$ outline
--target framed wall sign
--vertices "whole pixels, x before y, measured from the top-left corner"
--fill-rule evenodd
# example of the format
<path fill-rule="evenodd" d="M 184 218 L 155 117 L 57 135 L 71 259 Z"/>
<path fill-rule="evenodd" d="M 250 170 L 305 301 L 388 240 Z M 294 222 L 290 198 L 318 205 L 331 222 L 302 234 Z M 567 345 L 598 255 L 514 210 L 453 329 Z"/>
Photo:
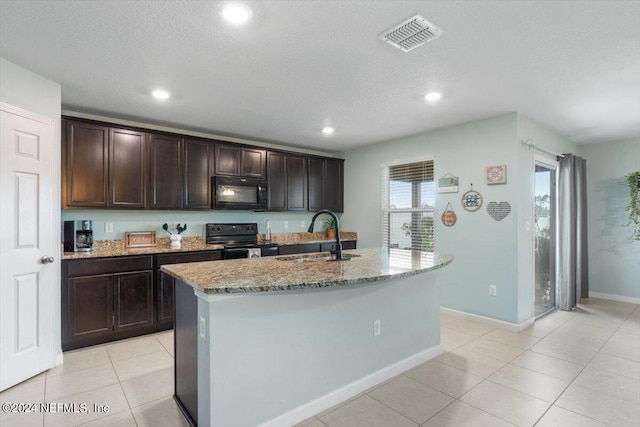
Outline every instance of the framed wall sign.
<path fill-rule="evenodd" d="M 464 193 L 461 200 L 462 206 L 466 211 L 472 212 L 477 211 L 482 205 L 483 199 L 481 194 L 473 189 L 472 185 L 470 190 Z"/>
<path fill-rule="evenodd" d="M 490 185 L 497 184 L 504 184 L 507 182 L 506 171 L 506 165 L 495 165 L 486 167 L 486 183 Z"/>
<path fill-rule="evenodd" d="M 458 177 L 454 176 L 451 174 L 447 174 L 438 180 L 438 193 L 457 193 L 459 189 L 458 185 L 459 181 Z"/>

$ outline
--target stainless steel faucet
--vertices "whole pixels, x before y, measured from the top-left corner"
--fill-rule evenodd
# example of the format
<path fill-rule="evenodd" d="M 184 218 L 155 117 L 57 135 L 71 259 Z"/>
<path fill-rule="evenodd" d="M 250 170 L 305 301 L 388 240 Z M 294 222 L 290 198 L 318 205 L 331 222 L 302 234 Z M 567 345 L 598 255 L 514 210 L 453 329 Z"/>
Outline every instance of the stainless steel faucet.
<path fill-rule="evenodd" d="M 340 234 L 339 221 L 335 213 L 326 209 L 324 209 L 317 212 L 313 217 L 310 225 L 307 232 L 313 232 L 315 220 L 319 215 L 324 213 L 332 216 L 335 221 L 336 227 L 336 260 L 345 260 L 349 258 L 343 258 L 342 251 L 342 246 L 340 238 Z"/>

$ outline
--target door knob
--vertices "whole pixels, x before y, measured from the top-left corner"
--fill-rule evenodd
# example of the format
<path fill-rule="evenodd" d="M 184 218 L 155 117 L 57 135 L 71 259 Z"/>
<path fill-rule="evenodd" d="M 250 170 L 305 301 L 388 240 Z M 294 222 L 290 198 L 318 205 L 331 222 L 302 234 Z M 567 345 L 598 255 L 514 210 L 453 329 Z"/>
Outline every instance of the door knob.
<path fill-rule="evenodd" d="M 51 256 L 46 256 L 46 255 L 41 257 L 40 262 L 43 264 L 49 264 L 54 262 L 54 258 Z"/>

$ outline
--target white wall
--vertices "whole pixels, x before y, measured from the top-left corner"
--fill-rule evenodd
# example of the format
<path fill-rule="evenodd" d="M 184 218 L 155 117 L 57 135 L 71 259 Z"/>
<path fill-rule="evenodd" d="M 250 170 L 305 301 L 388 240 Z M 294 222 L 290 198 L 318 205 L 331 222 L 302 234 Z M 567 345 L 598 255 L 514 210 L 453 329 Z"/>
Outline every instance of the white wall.
<path fill-rule="evenodd" d="M 61 113 L 61 88 L 59 84 L 48 80 L 0 57 L 0 96 L 4 102 L 31 112 L 55 119 L 59 121 Z"/>
<path fill-rule="evenodd" d="M 630 201 L 629 188 L 620 184 L 624 176 L 630 172 L 640 171 L 640 138 L 621 141 L 583 146 L 583 153 L 588 162 L 587 169 L 588 191 L 589 273 L 590 291 L 594 292 L 640 299 L 640 241 L 629 241 L 633 229 L 628 225 L 629 219 L 626 209 Z"/>
<path fill-rule="evenodd" d="M 436 194 L 435 225 L 436 251 L 443 254 L 452 254 L 455 258 L 442 277 L 442 306 L 514 323 L 520 319 L 517 312 L 518 274 L 518 243 L 516 231 L 519 183 L 518 177 L 520 145 L 517 139 L 517 113 L 502 116 L 399 139 L 345 152 L 345 212 L 342 217 L 342 224 L 345 230 L 356 230 L 359 234 L 359 247 L 375 247 L 381 245 L 381 164 L 393 161 L 410 161 L 419 157 L 434 156 L 436 180 L 449 172 L 460 177 L 460 190 L 457 194 Z M 466 212 L 461 205 L 461 196 L 470 188 L 470 184 L 484 196 L 483 206 L 477 212 Z M 485 185 L 485 166 L 507 164 L 507 185 Z M 511 203 L 512 213 L 498 223 L 487 214 L 486 206 L 491 201 Z M 451 202 L 458 217 L 457 223 L 452 227 L 445 227 L 439 219 L 447 203 Z M 489 284 L 497 285 L 497 297 L 489 296 Z"/>

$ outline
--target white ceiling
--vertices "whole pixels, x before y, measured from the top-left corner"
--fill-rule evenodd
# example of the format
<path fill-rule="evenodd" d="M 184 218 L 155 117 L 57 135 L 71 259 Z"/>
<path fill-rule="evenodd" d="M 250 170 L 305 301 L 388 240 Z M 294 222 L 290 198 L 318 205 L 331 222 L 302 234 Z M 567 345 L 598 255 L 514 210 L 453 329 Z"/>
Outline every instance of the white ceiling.
<path fill-rule="evenodd" d="M 640 137 L 640 1 L 245 1 L 253 10 L 253 19 L 245 27 L 233 28 L 221 21 L 215 1 L 0 1 L 0 56 L 62 85 L 63 109 L 322 150 L 338 151 L 514 111 L 518 111 L 580 144 Z M 445 31 L 441 37 L 406 54 L 379 40 L 377 35 L 418 12 Z M 161 103 L 151 98 L 150 90 L 160 86 L 172 92 L 172 99 Z M 423 95 L 432 89 L 443 92 L 443 99 L 434 105 L 426 102 Z M 328 138 L 320 132 L 323 125 L 333 125 L 337 131 Z"/>

